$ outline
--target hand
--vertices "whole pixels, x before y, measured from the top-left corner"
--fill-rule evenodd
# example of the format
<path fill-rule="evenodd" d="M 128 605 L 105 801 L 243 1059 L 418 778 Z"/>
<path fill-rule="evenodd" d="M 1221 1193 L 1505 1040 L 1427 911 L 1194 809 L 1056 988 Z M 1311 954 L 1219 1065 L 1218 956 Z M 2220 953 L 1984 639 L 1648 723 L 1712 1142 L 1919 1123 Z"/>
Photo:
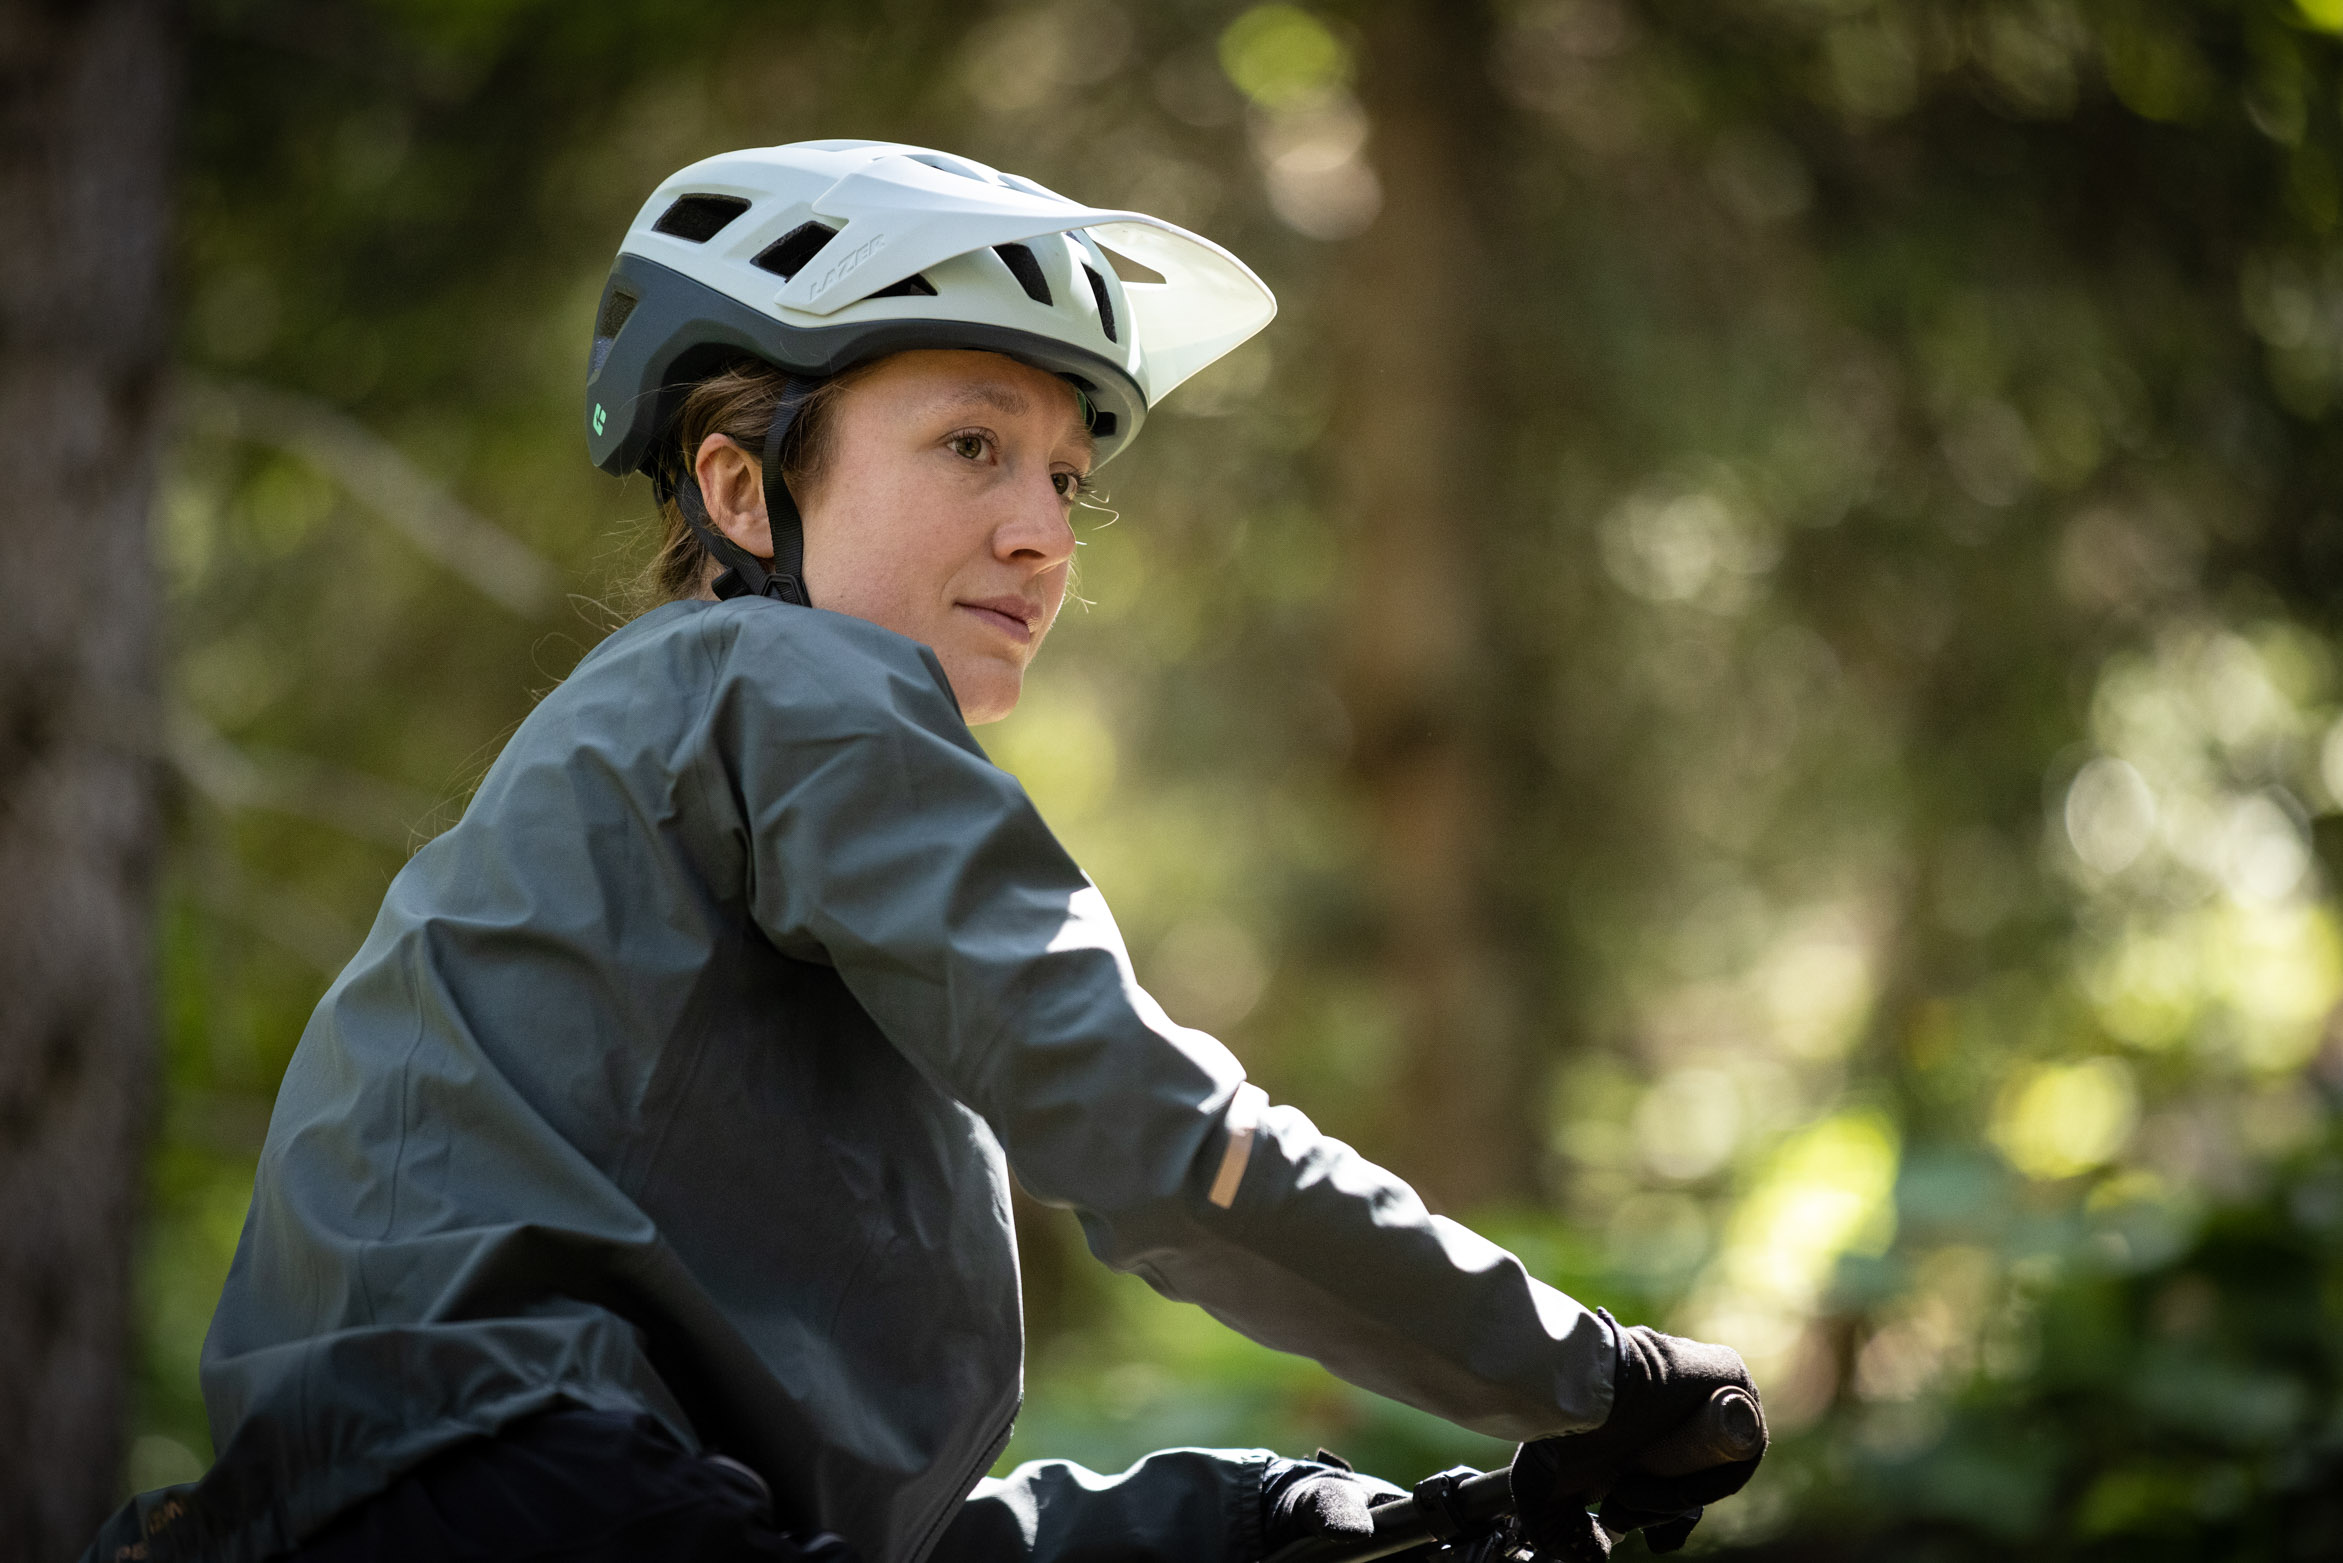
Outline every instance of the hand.
<path fill-rule="evenodd" d="M 1297 1540 L 1325 1535 L 1362 1540 L 1373 1533 L 1368 1509 L 1375 1500 L 1403 1495 L 1400 1490 L 1378 1480 L 1353 1473 L 1339 1458 L 1321 1451 L 1315 1460 L 1274 1460 L 1264 1476 L 1261 1502 L 1267 1555 Z"/>
<path fill-rule="evenodd" d="M 1684 1544 L 1705 1505 L 1742 1489 L 1763 1456 L 1678 1474 L 1642 1469 L 1642 1459 L 1705 1409 L 1716 1391 L 1730 1386 L 1758 1398 L 1741 1357 L 1731 1349 L 1671 1336 L 1643 1327 L 1621 1327 L 1605 1313 L 1618 1345 L 1612 1411 L 1604 1424 L 1593 1432 L 1540 1440 L 1523 1446 L 1515 1461 L 1515 1490 L 1533 1542 L 1544 1533 L 1557 1542 L 1582 1547 L 1585 1506 L 1600 1499 L 1602 1526 L 1615 1533 L 1642 1528 L 1653 1551 L 1673 1551 Z"/>

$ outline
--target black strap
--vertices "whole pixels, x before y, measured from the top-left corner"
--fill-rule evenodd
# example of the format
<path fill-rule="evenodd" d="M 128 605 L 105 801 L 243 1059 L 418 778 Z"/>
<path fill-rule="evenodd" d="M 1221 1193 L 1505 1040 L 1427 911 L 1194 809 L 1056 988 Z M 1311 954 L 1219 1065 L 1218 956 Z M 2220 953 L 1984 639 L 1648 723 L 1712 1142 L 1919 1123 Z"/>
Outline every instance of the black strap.
<path fill-rule="evenodd" d="M 759 596 L 810 607 L 810 598 L 803 579 L 803 520 L 782 471 L 781 455 L 787 435 L 811 386 L 792 380 L 785 386 L 766 436 L 762 454 L 762 486 L 774 549 L 772 569 L 722 534 L 710 517 L 692 465 L 687 463 L 677 478 L 671 479 L 664 470 L 653 473 L 660 499 L 672 499 L 701 545 L 725 567 L 711 587 L 721 601 L 741 596 Z"/>
<path fill-rule="evenodd" d="M 811 606 L 803 575 L 803 521 L 783 472 L 782 452 L 788 434 L 811 387 L 794 379 L 785 386 L 767 434 L 762 453 L 763 488 L 774 551 L 774 572 L 762 589 L 765 594 L 803 606 Z"/>

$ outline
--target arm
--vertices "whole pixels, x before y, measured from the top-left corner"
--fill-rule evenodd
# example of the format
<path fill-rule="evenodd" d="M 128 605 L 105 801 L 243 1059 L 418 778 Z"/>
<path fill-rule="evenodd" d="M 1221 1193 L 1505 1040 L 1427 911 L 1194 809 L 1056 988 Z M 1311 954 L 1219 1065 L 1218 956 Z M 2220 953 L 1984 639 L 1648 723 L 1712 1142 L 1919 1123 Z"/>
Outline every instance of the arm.
<path fill-rule="evenodd" d="M 1407 1186 L 1248 1085 L 1234 1056 L 1208 1035 L 1175 1025 L 1140 987 L 1104 900 L 1059 847 L 1015 782 L 988 762 L 960 722 L 939 669 L 921 647 L 855 620 L 748 606 L 726 617 L 737 630 L 712 714 L 712 744 L 747 829 L 749 892 L 755 917 L 785 954 L 830 962 L 897 1047 L 993 1128 L 1023 1182 L 1040 1198 L 1077 1210 L 1096 1255 L 1268 1345 L 1314 1358 L 1350 1381 L 1490 1435 L 1520 1440 L 1596 1427 L 1609 1412 L 1615 1344 L 1607 1324 L 1527 1274 L 1515 1257 L 1426 1209 Z"/>

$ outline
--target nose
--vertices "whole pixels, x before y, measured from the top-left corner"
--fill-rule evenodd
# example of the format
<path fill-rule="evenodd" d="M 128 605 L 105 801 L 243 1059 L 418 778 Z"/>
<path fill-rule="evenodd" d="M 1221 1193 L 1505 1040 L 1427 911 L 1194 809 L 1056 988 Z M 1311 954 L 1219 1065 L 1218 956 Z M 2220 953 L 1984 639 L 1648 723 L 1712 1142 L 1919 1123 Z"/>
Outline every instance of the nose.
<path fill-rule="evenodd" d="M 1034 483 L 1018 485 L 1009 513 L 996 529 L 993 540 L 995 556 L 1006 563 L 1024 566 L 1037 574 L 1069 561 L 1077 544 L 1065 503 L 1058 494 L 1050 473 L 1044 471 Z"/>

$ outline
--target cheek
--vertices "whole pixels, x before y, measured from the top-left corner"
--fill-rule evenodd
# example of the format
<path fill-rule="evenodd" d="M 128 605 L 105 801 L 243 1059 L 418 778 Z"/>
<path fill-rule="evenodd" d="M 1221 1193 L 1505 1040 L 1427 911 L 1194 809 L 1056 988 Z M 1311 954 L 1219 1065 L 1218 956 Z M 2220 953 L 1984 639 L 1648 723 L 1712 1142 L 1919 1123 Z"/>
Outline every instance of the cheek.
<path fill-rule="evenodd" d="M 825 496 L 818 512 L 807 516 L 808 574 L 818 569 L 832 584 L 833 593 L 850 592 L 859 598 L 872 592 L 893 593 L 921 554 L 916 504 L 893 486 L 864 483 L 848 494 Z"/>
<path fill-rule="evenodd" d="M 988 552 L 990 531 L 976 507 L 950 484 L 918 471 L 877 482 L 864 482 L 849 493 L 823 494 L 818 513 L 807 517 L 807 571 L 817 603 L 930 641 L 948 617 L 954 584 L 973 561 Z"/>

